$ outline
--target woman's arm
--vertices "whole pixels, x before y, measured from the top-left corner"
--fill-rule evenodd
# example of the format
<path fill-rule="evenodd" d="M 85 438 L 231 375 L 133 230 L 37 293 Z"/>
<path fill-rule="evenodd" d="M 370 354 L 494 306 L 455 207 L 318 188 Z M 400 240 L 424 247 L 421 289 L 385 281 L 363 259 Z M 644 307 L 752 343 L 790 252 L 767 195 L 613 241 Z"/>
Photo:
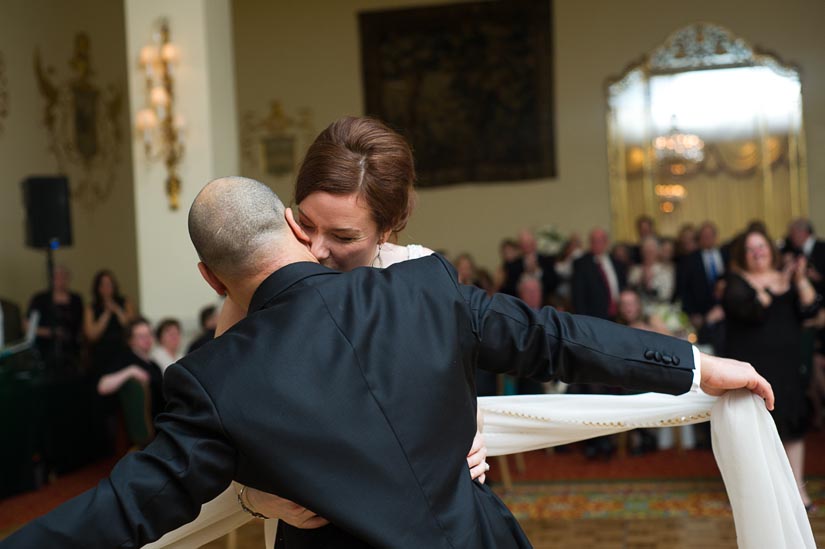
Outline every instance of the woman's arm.
<path fill-rule="evenodd" d="M 807 259 L 802 255 L 797 261 L 794 272 L 794 281 L 799 295 L 800 305 L 803 307 L 811 307 L 815 302 L 817 297 L 817 293 L 807 275 Z"/>
<path fill-rule="evenodd" d="M 99 340 L 105 330 L 106 327 L 112 314 L 110 310 L 105 309 L 102 315 L 95 321 L 93 310 L 91 304 L 84 309 L 84 323 L 83 328 L 84 334 L 88 341 L 95 342 Z"/>
<path fill-rule="evenodd" d="M 745 278 L 738 275 L 732 274 L 728 279 L 722 299 L 722 305 L 725 311 L 726 315 L 747 322 L 761 322 L 764 317 L 765 310 L 771 303 L 771 296 L 762 288 L 758 289 L 747 282 Z"/>
<path fill-rule="evenodd" d="M 100 395 L 108 395 L 117 392 L 124 383 L 131 379 L 135 379 L 143 385 L 147 386 L 149 382 L 149 374 L 139 367 L 135 365 L 131 365 L 116 372 L 102 376 L 98 383 L 97 390 Z"/>
<path fill-rule="evenodd" d="M 134 317 L 134 310 L 129 300 L 124 300 L 124 304 L 122 308 L 117 302 L 113 301 L 107 304 L 107 309 L 117 316 L 118 320 L 122 326 L 126 326 Z"/>

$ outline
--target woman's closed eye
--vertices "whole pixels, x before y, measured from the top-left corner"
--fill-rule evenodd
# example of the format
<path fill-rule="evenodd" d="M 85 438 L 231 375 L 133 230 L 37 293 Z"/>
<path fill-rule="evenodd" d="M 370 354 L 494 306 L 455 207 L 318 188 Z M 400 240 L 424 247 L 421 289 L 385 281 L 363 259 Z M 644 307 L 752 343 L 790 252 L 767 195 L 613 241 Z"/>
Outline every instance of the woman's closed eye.
<path fill-rule="evenodd" d="M 362 239 L 361 238 L 356 236 L 344 235 L 334 235 L 334 238 L 340 242 L 345 243 L 353 243 L 358 241 Z"/>

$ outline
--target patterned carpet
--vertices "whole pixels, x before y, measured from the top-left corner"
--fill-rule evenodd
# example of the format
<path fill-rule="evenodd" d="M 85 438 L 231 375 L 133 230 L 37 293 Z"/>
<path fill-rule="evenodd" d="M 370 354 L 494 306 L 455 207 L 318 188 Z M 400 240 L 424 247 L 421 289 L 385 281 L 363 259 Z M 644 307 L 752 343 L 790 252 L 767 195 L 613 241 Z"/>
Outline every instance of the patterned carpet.
<path fill-rule="evenodd" d="M 573 482 L 525 482 L 515 484 L 512 490 L 500 496 L 519 520 L 552 519 L 568 520 L 575 519 L 643 519 L 732 517 L 724 486 L 720 480 L 695 480 L 684 480 Z M 808 485 L 809 493 L 819 505 L 818 515 L 825 516 L 825 479 L 818 478 L 810 481 Z"/>

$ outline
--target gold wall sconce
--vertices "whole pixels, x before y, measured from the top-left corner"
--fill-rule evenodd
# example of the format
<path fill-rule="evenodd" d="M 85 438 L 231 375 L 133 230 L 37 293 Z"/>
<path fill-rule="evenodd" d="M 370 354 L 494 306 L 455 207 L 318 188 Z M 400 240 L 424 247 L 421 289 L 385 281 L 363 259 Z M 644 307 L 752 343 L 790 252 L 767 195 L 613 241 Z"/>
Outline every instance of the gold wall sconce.
<path fill-rule="evenodd" d="M 160 20 L 151 42 L 140 50 L 140 68 L 146 82 L 146 96 L 145 107 L 137 113 L 135 123 L 138 134 L 143 143 L 146 156 L 151 161 L 162 160 L 167 168 L 166 190 L 170 209 L 178 210 L 181 185 L 181 180 L 178 174 L 178 168 L 185 150 L 183 139 L 184 119 L 176 110 L 174 90 L 174 68 L 179 60 L 179 48 L 171 41 L 169 26 L 167 20 Z"/>

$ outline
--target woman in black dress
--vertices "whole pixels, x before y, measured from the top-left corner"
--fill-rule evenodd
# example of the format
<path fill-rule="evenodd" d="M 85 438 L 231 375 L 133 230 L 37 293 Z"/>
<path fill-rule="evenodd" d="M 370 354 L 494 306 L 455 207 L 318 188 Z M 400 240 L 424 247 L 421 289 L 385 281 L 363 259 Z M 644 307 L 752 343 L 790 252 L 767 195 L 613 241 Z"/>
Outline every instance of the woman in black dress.
<path fill-rule="evenodd" d="M 96 374 L 100 375 L 110 370 L 120 358 L 126 349 L 124 330 L 134 316 L 133 308 L 129 300 L 120 295 L 116 279 L 110 270 L 101 270 L 94 277 L 92 287 L 93 302 L 86 307 L 84 323 L 84 332 L 89 345 L 92 371 Z"/>
<path fill-rule="evenodd" d="M 804 256 L 778 270 L 778 254 L 766 233 L 751 229 L 741 237 L 734 251 L 732 272 L 728 278 L 723 298 L 727 327 L 727 356 L 749 362 L 770 382 L 776 395 L 776 406 L 772 414 L 789 459 L 804 504 L 810 509 L 813 505 L 804 485 L 804 436 L 807 428 L 809 411 L 806 393 L 809 373 L 804 370 L 801 352 L 801 328 L 803 319 L 815 315 L 820 300 L 807 276 Z"/>

